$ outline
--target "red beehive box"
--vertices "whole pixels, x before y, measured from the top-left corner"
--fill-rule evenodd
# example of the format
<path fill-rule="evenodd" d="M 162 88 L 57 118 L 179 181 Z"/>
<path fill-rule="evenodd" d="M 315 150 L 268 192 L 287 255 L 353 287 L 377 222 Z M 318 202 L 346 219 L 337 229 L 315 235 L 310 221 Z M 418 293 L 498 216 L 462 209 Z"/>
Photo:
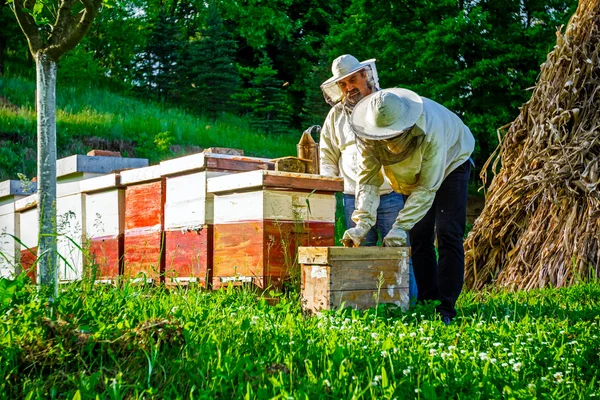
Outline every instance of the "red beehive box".
<path fill-rule="evenodd" d="M 111 283 L 123 272 L 125 209 L 125 188 L 120 185 L 120 175 L 115 173 L 85 180 L 80 183 L 81 191 L 86 194 L 84 198 L 85 208 L 85 237 L 89 247 L 89 260 L 88 265 L 95 266 L 95 278 L 96 282 Z"/>
<path fill-rule="evenodd" d="M 124 241 L 124 263 L 123 276 L 127 279 L 139 279 L 154 283 L 159 282 L 162 278 L 165 266 L 163 233 L 164 227 L 165 180 L 162 176 L 160 166 L 147 167 L 124 171 L 120 173 L 121 185 L 125 186 Z"/>
<path fill-rule="evenodd" d="M 251 282 L 262 288 L 272 285 L 279 286 L 293 273 L 297 271 L 297 246 L 334 246 L 335 204 L 334 193 L 343 190 L 343 179 L 316 175 L 271 171 L 255 171 L 208 179 L 208 191 L 215 194 L 214 205 L 214 253 L 213 286 L 218 287 L 227 282 Z"/>
<path fill-rule="evenodd" d="M 206 286 L 210 283 L 213 260 L 213 195 L 207 192 L 207 178 L 243 171 L 273 169 L 273 163 L 265 159 L 222 154 L 200 153 L 188 156 L 161 162 L 162 173 L 166 178 L 165 223 L 165 276 L 167 284 L 182 284 L 193 282 Z"/>

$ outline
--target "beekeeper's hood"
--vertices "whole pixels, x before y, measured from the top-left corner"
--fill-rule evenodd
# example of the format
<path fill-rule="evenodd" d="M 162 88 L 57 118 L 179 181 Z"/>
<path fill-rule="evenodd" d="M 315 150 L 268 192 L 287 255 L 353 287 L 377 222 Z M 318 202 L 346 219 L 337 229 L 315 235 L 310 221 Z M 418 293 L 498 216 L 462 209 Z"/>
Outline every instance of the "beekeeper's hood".
<path fill-rule="evenodd" d="M 338 82 L 359 71 L 364 70 L 367 76 L 367 81 L 372 87 L 373 91 L 379 90 L 378 76 L 375 64 L 375 58 L 360 62 L 354 56 L 346 54 L 335 59 L 332 64 L 332 70 L 333 76 L 321 85 L 324 97 L 327 103 L 333 106 L 343 99 L 344 94 L 338 85 Z"/>

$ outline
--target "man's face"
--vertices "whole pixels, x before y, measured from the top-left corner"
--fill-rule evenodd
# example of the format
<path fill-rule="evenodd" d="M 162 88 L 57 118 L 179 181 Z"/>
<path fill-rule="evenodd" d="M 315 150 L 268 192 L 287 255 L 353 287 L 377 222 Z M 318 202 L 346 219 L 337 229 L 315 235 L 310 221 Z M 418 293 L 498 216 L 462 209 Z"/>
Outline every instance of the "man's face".
<path fill-rule="evenodd" d="M 342 80 L 338 81 L 338 85 L 342 91 L 347 102 L 351 104 L 355 104 L 363 98 L 372 93 L 372 89 L 368 86 L 365 71 L 364 71 L 359 71 Z"/>

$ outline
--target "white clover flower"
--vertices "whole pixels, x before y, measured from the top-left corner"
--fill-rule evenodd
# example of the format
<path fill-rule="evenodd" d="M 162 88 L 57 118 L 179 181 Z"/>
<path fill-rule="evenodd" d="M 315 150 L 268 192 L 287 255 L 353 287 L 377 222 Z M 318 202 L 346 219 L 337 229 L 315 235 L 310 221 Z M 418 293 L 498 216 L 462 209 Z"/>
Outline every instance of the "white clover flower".
<path fill-rule="evenodd" d="M 387 357 L 388 354 L 387 351 L 383 350 L 382 352 L 381 350 L 381 356 L 383 357 Z"/>
<path fill-rule="evenodd" d="M 416 333 L 415 332 L 411 332 L 409 336 L 411 337 L 415 337 L 416 335 Z"/>
<path fill-rule="evenodd" d="M 397 336 L 400 338 L 402 338 L 406 336 L 405 333 L 402 333 Z"/>
<path fill-rule="evenodd" d="M 497 347 L 501 345 L 501 343 L 499 342 L 494 342 L 493 345 L 495 347 Z"/>
<path fill-rule="evenodd" d="M 379 335 L 377 333 L 373 332 L 372 334 L 371 332 L 371 336 L 373 339 L 377 339 Z"/>
<path fill-rule="evenodd" d="M 536 387 L 537 386 L 533 383 L 529 383 L 531 384 L 528 384 L 528 388 L 531 389 L 535 389 Z"/>
<path fill-rule="evenodd" d="M 435 355 L 437 352 L 438 351 L 434 349 L 430 349 L 429 352 L 431 355 Z"/>
<path fill-rule="evenodd" d="M 381 380 L 382 376 L 381 375 L 377 375 L 376 376 L 375 375 L 373 379 L 375 382 L 379 382 L 377 381 Z"/>
<path fill-rule="evenodd" d="M 561 372 L 557 372 L 553 374 L 553 375 L 557 382 L 562 382 L 563 378 L 563 373 Z"/>
<path fill-rule="evenodd" d="M 466 352 L 466 350 L 462 349 L 460 351 L 461 354 L 465 354 Z"/>
<path fill-rule="evenodd" d="M 421 391 L 421 389 L 417 388 L 415 389 L 414 390 L 415 393 L 420 393 Z"/>
<path fill-rule="evenodd" d="M 444 347 L 444 343 L 440 343 L 442 342 L 438 343 L 438 347 Z"/>
<path fill-rule="evenodd" d="M 513 365 L 513 370 L 515 371 L 519 371 L 521 369 L 522 365 L 522 363 L 518 362 L 514 364 Z"/>
<path fill-rule="evenodd" d="M 508 348 L 503 348 L 503 351 L 507 352 L 511 349 Z"/>
<path fill-rule="evenodd" d="M 514 359 L 510 359 L 509 361 L 509 365 L 510 363 L 511 365 L 515 363 L 515 360 Z"/>
<path fill-rule="evenodd" d="M 366 344 L 365 346 L 361 347 L 366 350 L 367 348 Z"/>
<path fill-rule="evenodd" d="M 352 380 L 356 380 L 358 378 L 356 376 L 352 376 Z"/>
<path fill-rule="evenodd" d="M 409 375 L 411 371 L 410 368 L 406 368 L 408 369 L 404 369 L 403 372 L 404 375 Z"/>
<path fill-rule="evenodd" d="M 505 362 L 501 364 L 502 367 L 506 367 L 509 365 Z"/>
<path fill-rule="evenodd" d="M 485 360 L 489 357 L 487 357 L 487 353 L 484 352 L 480 352 L 479 355 L 478 355 L 481 360 Z"/>
<path fill-rule="evenodd" d="M 324 382 L 326 386 L 331 387 L 331 384 L 329 380 L 327 379 L 325 379 Z"/>
<path fill-rule="evenodd" d="M 449 345 L 451 346 L 448 346 L 448 350 L 451 351 L 455 350 L 456 348 L 457 347 L 453 345 Z"/>
<path fill-rule="evenodd" d="M 495 358 L 491 358 L 490 361 L 493 365 L 494 364 L 497 362 L 497 359 Z"/>
<path fill-rule="evenodd" d="M 307 341 L 307 345 L 308 343 L 309 345 L 314 343 L 314 340 L 310 339 L 308 339 Z"/>

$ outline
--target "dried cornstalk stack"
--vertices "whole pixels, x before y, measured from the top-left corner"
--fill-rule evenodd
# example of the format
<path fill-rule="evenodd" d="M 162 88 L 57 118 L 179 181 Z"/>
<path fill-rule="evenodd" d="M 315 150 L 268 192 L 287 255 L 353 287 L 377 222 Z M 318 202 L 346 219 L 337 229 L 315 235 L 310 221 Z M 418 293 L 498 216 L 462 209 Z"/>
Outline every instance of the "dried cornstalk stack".
<path fill-rule="evenodd" d="M 591 276 L 599 277 L 600 247 L 600 196 L 599 192 L 600 116 L 600 0 L 581 0 L 564 33 L 557 32 L 557 44 L 542 65 L 540 77 L 529 102 L 524 104 L 517 119 L 500 130 L 506 132 L 497 153 L 489 159 L 483 171 L 492 163 L 494 172 L 501 163 L 500 171 L 494 177 L 488 189 L 485 208 L 475 223 L 465 243 L 466 261 L 466 285 L 477 290 L 490 283 L 513 289 L 528 289 L 550 285 L 560 287 Z"/>

